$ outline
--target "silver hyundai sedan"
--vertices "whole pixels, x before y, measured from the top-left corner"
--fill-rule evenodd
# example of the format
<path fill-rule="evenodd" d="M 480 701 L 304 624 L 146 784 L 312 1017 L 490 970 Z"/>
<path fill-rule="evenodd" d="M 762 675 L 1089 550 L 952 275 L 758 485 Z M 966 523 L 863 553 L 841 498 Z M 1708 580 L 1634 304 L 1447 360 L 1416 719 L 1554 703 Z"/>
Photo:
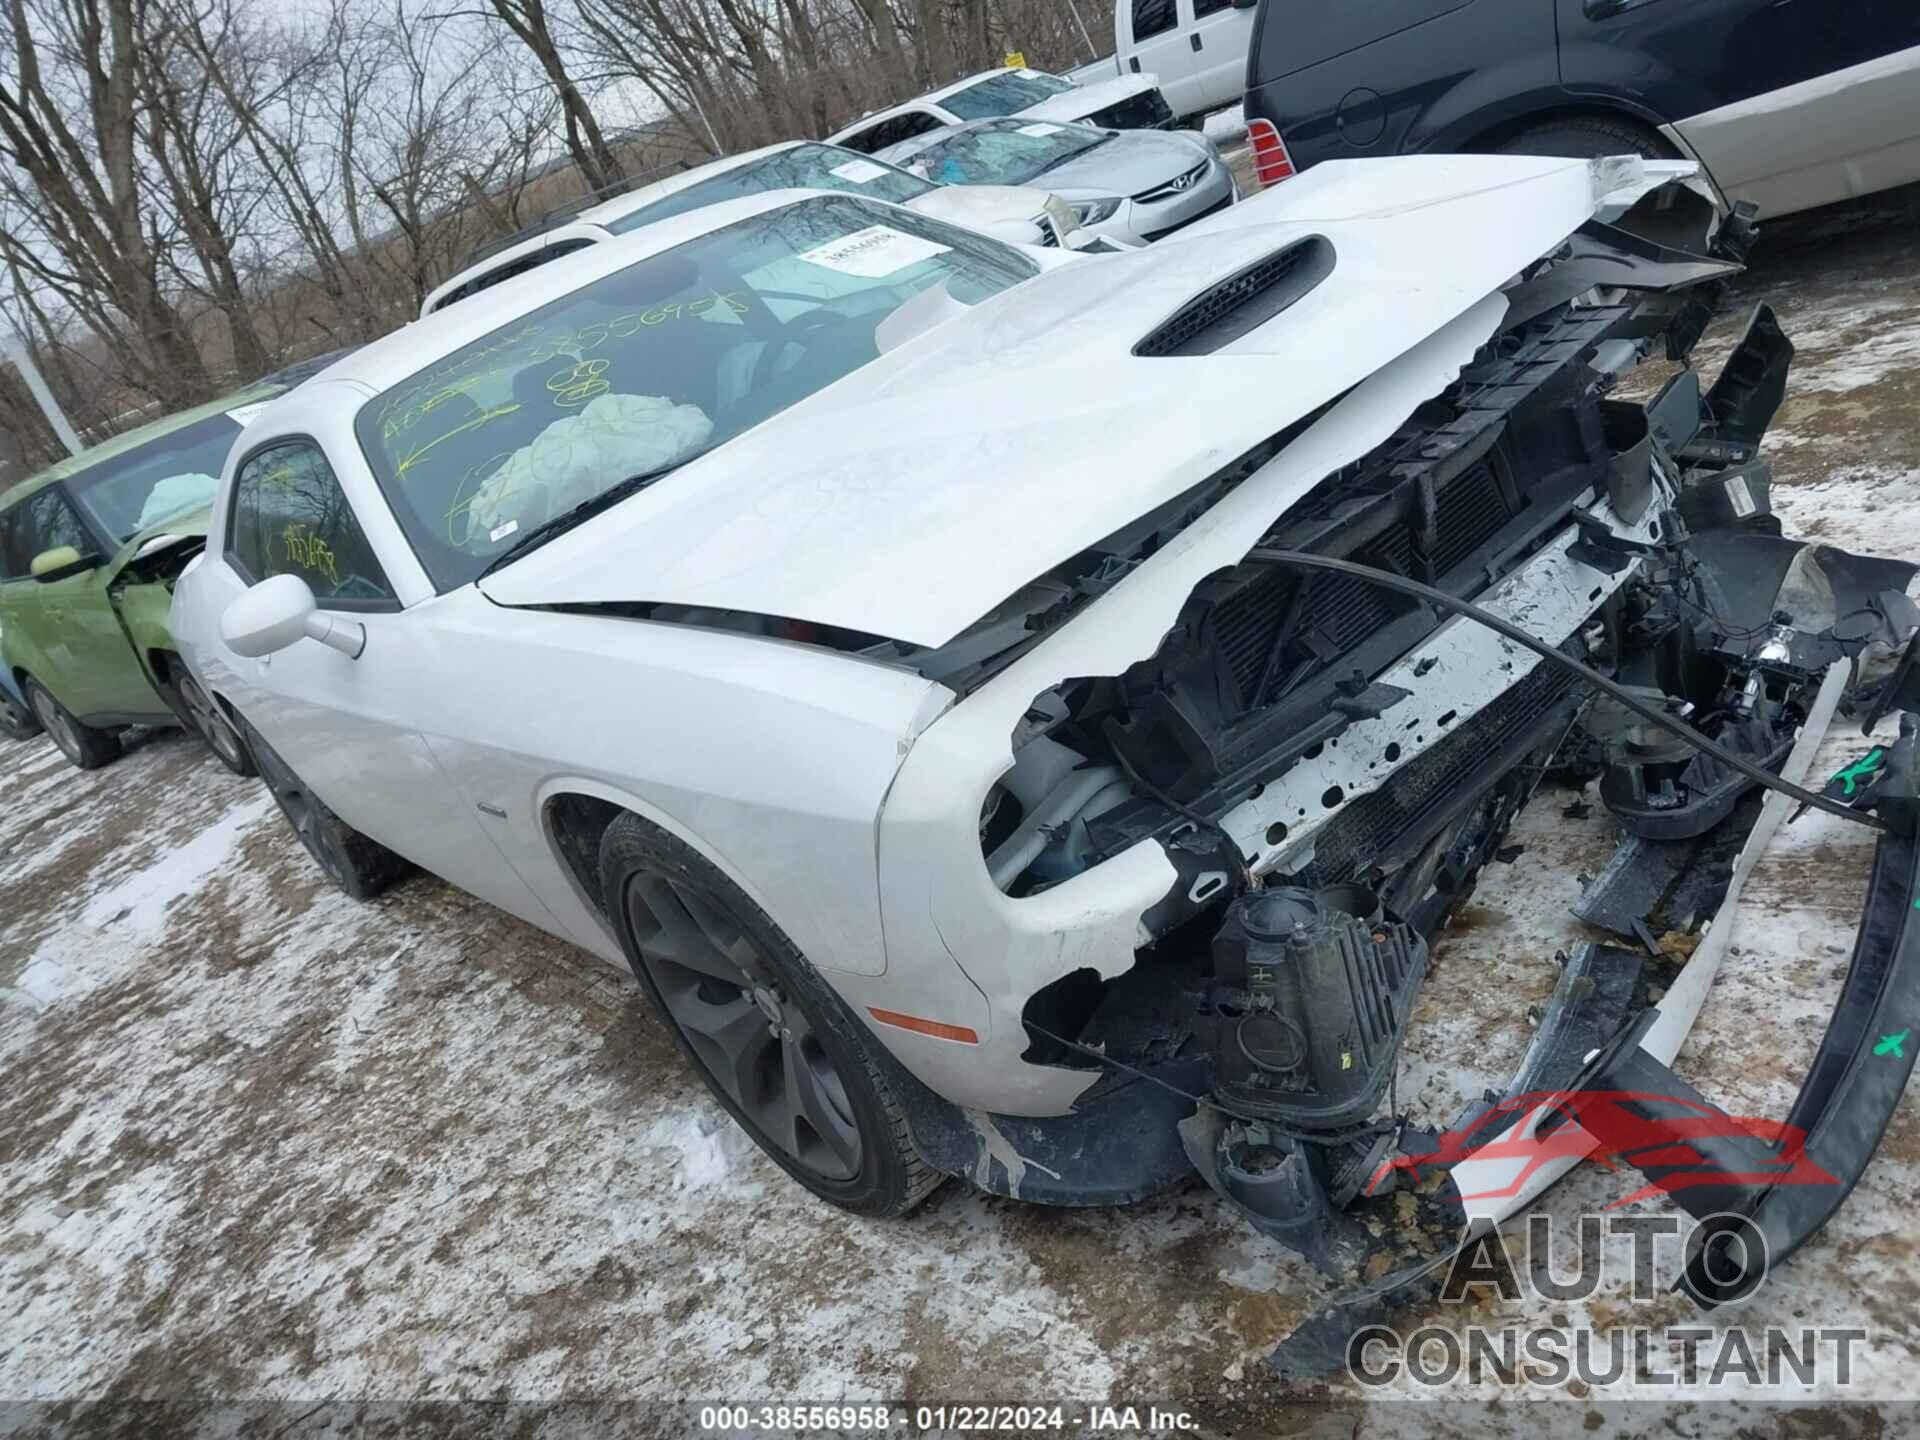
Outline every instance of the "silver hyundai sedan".
<path fill-rule="evenodd" d="M 1107 237 L 1139 244 L 1160 239 L 1238 200 L 1236 183 L 1214 144 L 1198 133 L 1104 130 L 1085 125 L 1006 117 L 940 128 L 879 151 L 877 157 L 946 185 L 1039 185 L 1072 205 L 1082 226 Z"/>

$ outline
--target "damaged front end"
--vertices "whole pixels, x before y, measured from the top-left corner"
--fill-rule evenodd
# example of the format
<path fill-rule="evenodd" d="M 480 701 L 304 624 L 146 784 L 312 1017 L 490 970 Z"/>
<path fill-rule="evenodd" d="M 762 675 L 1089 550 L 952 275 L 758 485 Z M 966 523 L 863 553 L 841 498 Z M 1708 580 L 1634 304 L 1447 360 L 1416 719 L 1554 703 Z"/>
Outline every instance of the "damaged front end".
<path fill-rule="evenodd" d="M 1671 1096 L 1686 1114 L 1712 1108 L 1668 1070 L 1726 944 L 1723 923 L 1682 967 L 1655 942 L 1726 913 L 1755 854 L 1794 803 L 1761 780 L 1803 771 L 1837 704 L 1898 718 L 1902 736 L 1821 803 L 1870 813 L 1881 843 L 1848 987 L 1791 1123 L 1841 1186 L 1826 1196 L 1760 1182 L 1764 1158 L 1728 1141 L 1724 1183 L 1694 1197 L 1755 1216 L 1783 1255 L 1820 1224 L 1871 1155 L 1912 1061 L 1862 1070 L 1862 1045 L 1903 1025 L 1920 995 L 1914 833 L 1915 567 L 1783 537 L 1759 441 L 1783 395 L 1793 348 L 1763 305 L 1710 389 L 1685 368 L 1645 405 L 1615 396 L 1618 381 L 1646 359 L 1685 361 L 1755 235 L 1742 213 L 1691 252 L 1594 221 L 1507 286 L 1445 388 L 1418 392 L 1391 434 L 1343 454 L 1354 394 L 1329 403 L 1194 490 L 1048 576 L 920 665 L 961 692 L 1044 673 L 1032 652 L 1151 561 L 1190 543 L 1187 526 L 1250 499 L 1249 479 L 1293 463 L 1309 481 L 1192 588 L 1153 653 L 1030 688 L 1011 729 L 1012 756 L 980 807 L 978 846 L 994 894 L 971 907 L 896 874 L 892 895 L 925 907 L 989 1017 L 1017 1013 L 1017 1104 L 967 1103 L 967 1075 L 935 1055 L 913 1066 L 962 1105 L 917 1107 L 914 1137 L 931 1162 L 1003 1193 L 1064 1204 L 1132 1200 L 1196 1172 L 1257 1228 L 1350 1283 L 1400 1262 L 1409 1232 L 1454 1234 L 1516 1212 L 1607 1135 L 1547 1121 L 1524 1098 L 1588 1090 Z M 1592 781 L 1624 838 L 1578 911 L 1622 940 L 1573 952 L 1520 1074 L 1444 1135 L 1415 1131 L 1399 1111 L 1393 1076 L 1435 935 L 1503 844 L 1510 822 L 1548 776 Z M 1906 649 L 1885 686 L 1847 688 L 1861 661 Z M 888 809 L 911 834 L 916 796 L 902 784 Z"/>

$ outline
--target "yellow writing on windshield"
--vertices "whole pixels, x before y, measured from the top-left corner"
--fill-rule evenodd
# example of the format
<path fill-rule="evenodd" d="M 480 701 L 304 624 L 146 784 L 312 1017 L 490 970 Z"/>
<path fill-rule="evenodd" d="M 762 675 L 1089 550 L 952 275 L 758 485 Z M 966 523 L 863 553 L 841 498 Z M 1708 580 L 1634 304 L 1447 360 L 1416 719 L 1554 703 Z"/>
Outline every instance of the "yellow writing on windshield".
<path fill-rule="evenodd" d="M 603 377 L 609 363 L 605 358 L 578 361 L 569 369 L 556 372 L 546 379 L 545 388 L 554 395 L 554 404 L 563 407 L 575 407 L 583 405 L 609 389 L 609 382 Z"/>
<path fill-rule="evenodd" d="M 517 402 L 512 402 L 475 414 L 462 424 L 431 438 L 417 448 L 401 456 L 396 464 L 395 473 L 396 479 L 404 479 L 408 471 L 428 455 L 435 447 L 468 431 L 473 430 L 502 415 L 512 413 L 522 408 Z"/>
<path fill-rule="evenodd" d="M 752 295 L 734 290 L 663 304 L 574 328 L 549 329 L 533 323 L 433 368 L 380 401 L 375 412 L 380 421 L 382 442 L 390 442 L 446 405 L 494 382 L 508 381 L 521 370 L 567 358 L 580 363 L 610 340 L 628 339 L 644 330 L 676 321 L 715 315 L 740 316 L 751 310 Z M 508 413 L 517 406 L 493 408 L 458 428 L 463 430 Z M 411 453 L 416 459 L 430 447 L 422 446 Z"/>

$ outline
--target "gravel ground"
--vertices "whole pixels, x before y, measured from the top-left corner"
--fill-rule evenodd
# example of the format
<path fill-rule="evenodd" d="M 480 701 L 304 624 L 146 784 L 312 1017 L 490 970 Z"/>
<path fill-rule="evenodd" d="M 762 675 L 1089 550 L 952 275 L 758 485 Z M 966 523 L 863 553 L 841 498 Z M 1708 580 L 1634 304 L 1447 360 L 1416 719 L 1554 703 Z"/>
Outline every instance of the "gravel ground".
<path fill-rule="evenodd" d="M 1257 1363 L 1317 1302 L 1320 1282 L 1195 1188 L 1125 1209 L 1061 1213 L 983 1197 L 954 1182 L 905 1223 L 866 1223 L 814 1203 L 731 1129 L 624 976 L 424 876 L 365 907 L 328 890 L 256 783 L 235 780 L 181 736 L 152 734 L 106 771 L 74 773 L 45 741 L 0 748 L 0 1396 L 45 1399 L 815 1398 L 1181 1400 L 1233 1433 L 1534 1432 L 1546 1421 L 1580 1432 L 1628 1428 L 1582 1393 L 1459 1385 L 1454 1395 L 1502 1402 L 1470 1413 L 1401 1404 L 1348 1387 L 1289 1393 Z M 1801 351 L 1775 440 L 1776 504 L 1792 531 L 1894 555 L 1920 551 L 1920 191 L 1777 225 L 1701 357 L 1711 374 L 1754 299 L 1775 304 Z M 1869 850 L 1859 831 L 1817 815 L 1791 826 L 1752 882 L 1730 965 L 1680 1065 L 1710 1095 L 1738 1113 L 1783 1114 L 1844 970 Z M 1437 952 L 1400 1089 L 1436 1116 L 1503 1076 L 1527 1041 L 1526 1005 L 1551 990 L 1554 951 L 1580 936 L 1565 907 L 1612 846 L 1603 818 L 1565 819 L 1566 793 L 1548 793 L 1520 818 L 1518 860 L 1492 870 Z M 1920 1111 L 1905 1109 L 1849 1207 L 1740 1318 L 1866 1326 L 1852 1390 L 1770 1391 L 1819 1400 L 1918 1398 L 1912 1295 L 1920 1279 L 1912 1206 L 1920 1171 Z M 1619 1268 L 1586 1303 L 1502 1305 L 1499 1319 L 1617 1326 L 1683 1318 L 1684 1306 L 1629 1307 Z M 1586 1166 L 1548 1198 L 1563 1218 L 1616 1201 L 1623 1179 Z M 1805 1433 L 1879 1433 L 1821 1410 Z M 1838 767 L 1859 748 L 1838 732 L 1816 766 Z M 1703 1407 L 1692 1428 L 1712 1428 L 1736 1412 Z"/>

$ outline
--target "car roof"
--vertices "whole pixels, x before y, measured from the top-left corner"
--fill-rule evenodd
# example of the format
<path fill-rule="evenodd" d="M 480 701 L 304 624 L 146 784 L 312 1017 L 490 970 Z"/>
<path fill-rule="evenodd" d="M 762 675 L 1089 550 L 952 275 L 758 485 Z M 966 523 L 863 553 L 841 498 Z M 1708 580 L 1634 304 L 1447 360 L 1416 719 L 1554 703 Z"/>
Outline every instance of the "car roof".
<path fill-rule="evenodd" d="M 598 243 L 618 233 L 612 227 L 620 220 L 658 204 L 694 186 L 775 155 L 806 146 L 837 150 L 853 159 L 873 159 L 827 141 L 797 140 L 776 143 L 712 161 L 608 199 L 576 214 L 570 222 L 534 234 L 454 273 L 427 295 L 422 314 L 433 311 L 446 293 L 558 242 L 580 239 Z"/>
<path fill-rule="evenodd" d="M 511 325 L 514 319 L 640 261 L 746 219 L 810 199 L 834 198 L 887 207 L 886 202 L 815 190 L 776 190 L 730 200 L 678 214 L 625 234 L 605 232 L 602 240 L 573 254 L 566 265 L 545 265 L 516 276 L 489 291 L 490 303 L 483 305 L 455 304 L 429 314 L 369 344 L 324 372 L 317 380 L 351 382 L 369 393 L 381 393 L 474 341 Z"/>
<path fill-rule="evenodd" d="M 987 78 L 1010 73 L 1018 67 L 1000 67 L 970 75 L 945 86 L 897 104 L 871 112 L 847 123 L 834 133 L 844 135 L 870 122 L 881 120 L 926 104 L 937 104 L 944 98 Z M 1051 76 L 1051 72 L 1034 72 L 1056 78 L 1065 77 Z"/>
<path fill-rule="evenodd" d="M 903 168 L 911 159 L 936 145 L 962 134 L 984 130 L 1018 128 L 1035 123 L 1053 125 L 1063 130 L 1070 128 L 1069 123 L 1056 121 L 1037 122 L 1022 119 L 1017 115 L 987 117 L 943 125 L 883 148 L 871 157 Z M 1082 125 L 1094 133 L 1107 134 L 1118 133 Z"/>
<path fill-rule="evenodd" d="M 678 173 L 608 200 L 580 213 L 575 219 L 580 222 L 606 226 L 635 212 L 660 202 L 696 184 L 730 172 L 767 157 L 809 144 L 827 144 L 823 142 L 797 140 L 778 143 L 718 159 Z"/>
<path fill-rule="evenodd" d="M 189 409 L 168 414 L 94 445 L 29 476 L 0 494 L 0 508 L 8 507 L 57 482 L 79 474 L 93 466 L 115 458 L 152 441 L 242 405 L 276 398 L 292 387 L 265 382 Z"/>

